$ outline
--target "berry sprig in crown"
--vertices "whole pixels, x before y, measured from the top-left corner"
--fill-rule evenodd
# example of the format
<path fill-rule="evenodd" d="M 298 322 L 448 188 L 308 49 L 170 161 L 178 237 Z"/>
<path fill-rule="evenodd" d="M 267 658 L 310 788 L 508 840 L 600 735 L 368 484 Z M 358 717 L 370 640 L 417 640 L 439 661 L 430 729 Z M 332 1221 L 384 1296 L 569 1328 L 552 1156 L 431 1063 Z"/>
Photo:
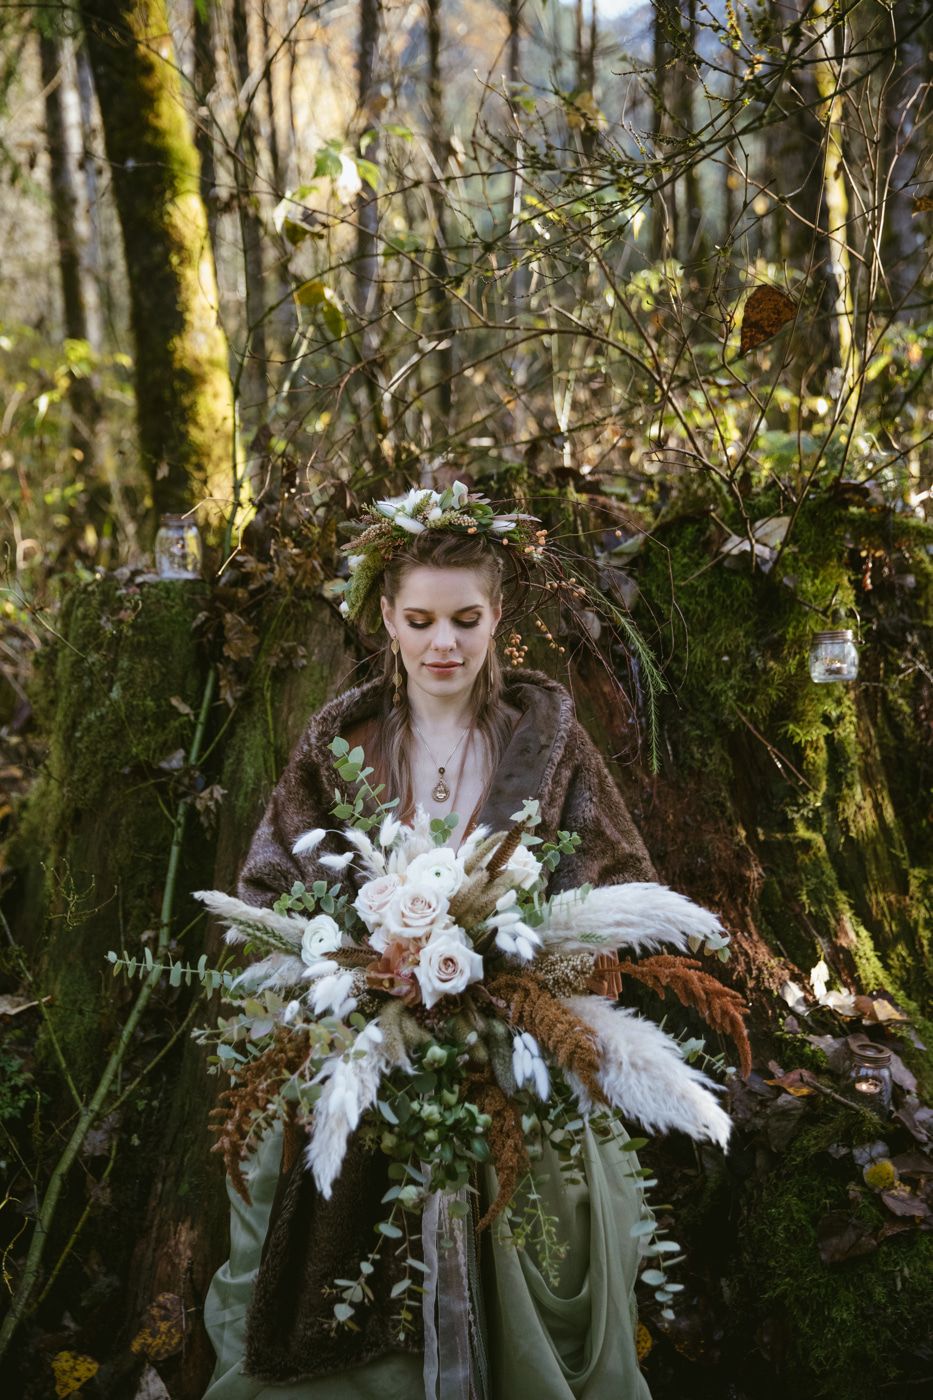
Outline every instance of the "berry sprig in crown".
<path fill-rule="evenodd" d="M 393 555 L 406 547 L 414 536 L 431 529 L 459 532 L 469 535 L 484 534 L 504 545 L 516 546 L 526 554 L 539 556 L 545 548 L 546 531 L 532 529 L 537 517 L 520 513 L 497 513 L 487 497 L 470 491 L 464 483 L 457 481 L 441 492 L 429 488 L 412 488 L 406 495 L 371 502 L 364 510 L 361 519 L 351 524 L 356 537 L 341 549 L 348 557 L 350 575 L 345 585 L 340 611 L 349 621 L 357 621 L 372 632 L 378 627 L 374 586 Z"/>

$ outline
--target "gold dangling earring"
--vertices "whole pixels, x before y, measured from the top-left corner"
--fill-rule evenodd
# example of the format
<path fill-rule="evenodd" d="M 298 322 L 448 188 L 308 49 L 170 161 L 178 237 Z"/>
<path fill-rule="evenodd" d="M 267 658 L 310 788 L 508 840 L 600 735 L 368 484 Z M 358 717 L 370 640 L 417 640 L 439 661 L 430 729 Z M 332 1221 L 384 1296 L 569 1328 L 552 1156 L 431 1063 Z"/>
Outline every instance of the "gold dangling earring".
<path fill-rule="evenodd" d="M 402 698 L 402 675 L 399 668 L 398 657 L 400 648 L 398 638 L 393 636 L 391 643 L 391 650 L 395 659 L 395 666 L 392 678 L 393 686 L 393 706 L 396 707 L 400 706 Z"/>

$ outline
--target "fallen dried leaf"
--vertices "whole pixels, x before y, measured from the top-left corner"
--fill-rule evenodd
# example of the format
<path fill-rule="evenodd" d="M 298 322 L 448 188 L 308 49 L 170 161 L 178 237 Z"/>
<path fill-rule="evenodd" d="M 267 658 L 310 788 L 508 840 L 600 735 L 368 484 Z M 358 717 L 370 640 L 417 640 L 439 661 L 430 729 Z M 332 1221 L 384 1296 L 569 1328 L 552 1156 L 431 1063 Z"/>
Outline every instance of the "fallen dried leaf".
<path fill-rule="evenodd" d="M 61 1351 L 54 1356 L 51 1363 L 55 1382 L 55 1393 L 60 1400 L 78 1391 L 83 1384 L 99 1371 L 99 1363 L 91 1357 L 68 1351 Z"/>
<path fill-rule="evenodd" d="M 900 1183 L 888 1190 L 880 1193 L 880 1198 L 893 1214 L 902 1217 L 908 1216 L 919 1219 L 930 1217 L 930 1209 L 923 1200 L 912 1192 L 906 1184 Z"/>
<path fill-rule="evenodd" d="M 795 1096 L 800 1097 L 811 1095 L 818 1091 L 812 1087 L 815 1079 L 812 1073 L 803 1068 L 797 1068 L 786 1073 L 773 1061 L 769 1061 L 769 1067 L 777 1077 L 765 1080 L 766 1083 L 782 1088 Z"/>
<path fill-rule="evenodd" d="M 158 1295 L 146 1310 L 141 1328 L 130 1344 L 131 1350 L 137 1354 L 144 1354 L 151 1362 L 164 1360 L 180 1351 L 184 1340 L 185 1320 L 184 1306 L 181 1298 L 172 1293 L 165 1292 Z"/>
<path fill-rule="evenodd" d="M 818 1248 L 821 1259 L 826 1265 L 832 1265 L 873 1252 L 876 1247 L 876 1241 L 867 1225 L 842 1211 L 834 1211 L 825 1216 L 817 1225 Z"/>

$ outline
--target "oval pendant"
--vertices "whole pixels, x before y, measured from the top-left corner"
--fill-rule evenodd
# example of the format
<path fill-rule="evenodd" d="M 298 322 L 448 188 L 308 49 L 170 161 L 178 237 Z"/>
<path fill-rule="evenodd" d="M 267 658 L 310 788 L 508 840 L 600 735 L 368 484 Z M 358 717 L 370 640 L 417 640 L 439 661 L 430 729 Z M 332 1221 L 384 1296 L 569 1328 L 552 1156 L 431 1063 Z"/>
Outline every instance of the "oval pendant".
<path fill-rule="evenodd" d="M 440 778 L 432 790 L 432 796 L 436 802 L 445 802 L 450 796 L 450 789 L 444 779 Z"/>

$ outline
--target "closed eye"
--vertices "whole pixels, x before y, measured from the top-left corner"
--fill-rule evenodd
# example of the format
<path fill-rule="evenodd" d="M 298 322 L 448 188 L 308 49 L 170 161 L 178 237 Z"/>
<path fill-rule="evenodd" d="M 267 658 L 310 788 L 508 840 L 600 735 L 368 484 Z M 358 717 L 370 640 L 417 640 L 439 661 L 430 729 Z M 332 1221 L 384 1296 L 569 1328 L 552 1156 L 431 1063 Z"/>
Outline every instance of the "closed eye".
<path fill-rule="evenodd" d="M 480 618 L 469 620 L 455 620 L 455 625 L 464 628 L 473 628 L 479 625 Z M 428 621 L 416 621 L 412 619 L 408 619 L 408 625 L 417 630 L 422 630 L 431 625 Z"/>

